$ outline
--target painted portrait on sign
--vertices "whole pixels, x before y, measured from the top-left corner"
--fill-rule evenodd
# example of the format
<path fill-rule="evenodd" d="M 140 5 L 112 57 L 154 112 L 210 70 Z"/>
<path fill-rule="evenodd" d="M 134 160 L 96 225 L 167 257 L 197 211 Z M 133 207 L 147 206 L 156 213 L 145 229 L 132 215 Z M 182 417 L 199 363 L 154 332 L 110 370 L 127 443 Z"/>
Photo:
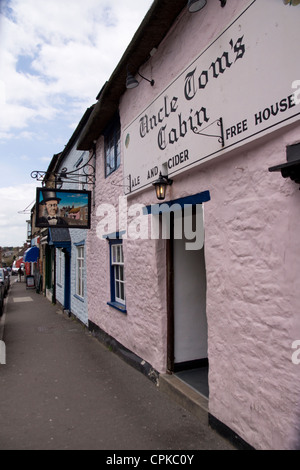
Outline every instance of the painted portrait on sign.
<path fill-rule="evenodd" d="M 65 227 L 72 228 L 85 229 L 90 228 L 91 198 L 91 193 L 87 191 L 59 190 L 51 189 L 37 188 L 36 215 L 36 227 L 67 228 Z"/>

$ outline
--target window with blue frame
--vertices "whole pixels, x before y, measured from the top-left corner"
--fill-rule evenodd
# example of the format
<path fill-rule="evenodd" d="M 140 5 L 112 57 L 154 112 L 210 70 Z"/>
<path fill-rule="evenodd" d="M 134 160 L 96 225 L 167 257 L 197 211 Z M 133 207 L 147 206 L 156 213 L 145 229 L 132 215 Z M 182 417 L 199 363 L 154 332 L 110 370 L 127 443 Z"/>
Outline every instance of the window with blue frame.
<path fill-rule="evenodd" d="M 77 250 L 76 269 L 77 273 L 76 274 L 76 295 L 82 298 L 84 297 L 84 246 L 77 246 Z"/>
<path fill-rule="evenodd" d="M 109 127 L 108 127 L 104 133 L 105 145 L 105 176 L 108 176 L 120 167 L 121 159 L 121 153 L 120 134 L 121 136 L 120 127 L 120 123 L 119 116 L 116 116 L 113 120 Z"/>
<path fill-rule="evenodd" d="M 111 286 L 111 300 L 108 304 L 126 313 L 126 305 L 125 282 L 124 255 L 123 250 L 123 245 L 122 240 L 118 239 L 113 240 L 109 240 L 110 254 L 110 264 Z"/>
<path fill-rule="evenodd" d="M 63 263 L 64 255 L 62 249 L 58 249 L 58 260 L 57 277 L 57 281 L 59 285 L 62 285 L 63 281 Z"/>

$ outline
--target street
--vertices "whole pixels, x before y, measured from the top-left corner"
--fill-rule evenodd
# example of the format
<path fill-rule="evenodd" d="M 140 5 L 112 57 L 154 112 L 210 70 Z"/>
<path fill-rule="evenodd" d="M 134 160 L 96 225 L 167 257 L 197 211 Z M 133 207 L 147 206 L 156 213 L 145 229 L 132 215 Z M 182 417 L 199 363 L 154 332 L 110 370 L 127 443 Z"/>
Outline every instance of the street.
<path fill-rule="evenodd" d="M 6 347 L 6 365 L 0 365 L 0 386 L 1 390 L 0 409 L 1 422 L 0 435 L 0 450 L 162 450 L 166 451 L 233 450 L 233 446 L 214 431 L 204 422 L 195 417 L 171 400 L 148 379 L 104 346 L 79 322 L 64 315 L 60 309 L 32 289 L 26 289 L 25 283 L 17 283 L 12 277 L 12 284 L 0 330 Z"/>

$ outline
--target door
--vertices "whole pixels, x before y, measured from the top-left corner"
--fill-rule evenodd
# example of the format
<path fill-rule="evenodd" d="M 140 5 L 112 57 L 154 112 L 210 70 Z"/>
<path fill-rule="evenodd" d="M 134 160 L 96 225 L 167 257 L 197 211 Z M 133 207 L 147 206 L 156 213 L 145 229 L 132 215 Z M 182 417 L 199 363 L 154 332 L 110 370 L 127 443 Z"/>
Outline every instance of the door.
<path fill-rule="evenodd" d="M 174 362 L 177 368 L 180 363 L 184 368 L 184 363 L 188 367 L 192 366 L 192 362 L 207 359 L 207 331 L 206 308 L 206 281 L 204 255 L 204 249 L 198 250 L 194 252 L 185 250 L 185 239 L 181 240 L 174 240 Z"/>
<path fill-rule="evenodd" d="M 64 309 L 66 310 L 70 310 L 71 305 L 70 305 L 71 285 L 71 258 L 70 254 L 67 249 L 62 250 L 65 254 L 65 274 L 64 295 Z"/>
<path fill-rule="evenodd" d="M 169 295 L 170 302 L 169 309 L 169 353 L 173 359 L 169 362 L 172 371 L 184 370 L 208 365 L 208 342 L 206 308 L 206 274 L 204 250 L 204 244 L 199 250 L 199 244 L 191 245 L 191 231 L 186 227 L 193 227 L 194 233 L 200 233 L 203 228 L 203 212 L 201 220 L 202 228 L 199 228 L 200 218 L 196 214 L 196 208 L 193 206 L 193 211 L 182 217 L 183 228 L 181 237 L 174 237 L 174 229 L 169 249 L 169 287 L 172 291 Z M 176 213 L 173 219 L 173 228 L 176 223 Z M 199 226 L 196 232 L 196 222 Z"/>
<path fill-rule="evenodd" d="M 56 302 L 55 297 L 55 250 L 53 246 L 46 245 L 46 270 L 45 274 L 46 274 L 45 284 L 46 296 L 50 302 L 54 303 Z"/>

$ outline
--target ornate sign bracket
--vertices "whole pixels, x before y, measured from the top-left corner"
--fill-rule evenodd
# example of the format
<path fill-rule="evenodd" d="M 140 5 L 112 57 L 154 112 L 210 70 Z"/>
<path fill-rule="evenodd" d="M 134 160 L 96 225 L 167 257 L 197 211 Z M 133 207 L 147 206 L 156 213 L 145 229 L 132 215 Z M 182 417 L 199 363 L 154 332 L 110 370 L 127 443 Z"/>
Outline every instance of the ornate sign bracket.
<path fill-rule="evenodd" d="M 221 116 L 220 118 L 216 120 L 210 124 L 205 128 L 202 130 L 198 132 L 197 130 L 197 126 L 192 129 L 194 133 L 195 134 L 204 136 L 209 137 L 213 137 L 218 138 L 218 140 L 222 147 L 226 146 L 225 145 L 224 137 L 223 120 Z M 209 134 L 202 131 L 204 131 L 216 123 L 220 127 L 220 131 L 221 135 Z"/>
<path fill-rule="evenodd" d="M 85 185 L 90 185 L 95 186 L 95 168 L 90 162 L 93 157 L 93 155 L 88 162 L 74 170 L 70 171 L 66 168 L 62 168 L 61 171 L 57 172 L 42 171 L 36 170 L 31 173 L 31 177 L 36 180 L 45 184 L 45 179 L 51 175 L 55 178 L 55 185 L 57 189 L 61 189 L 64 183 L 75 183 Z"/>

